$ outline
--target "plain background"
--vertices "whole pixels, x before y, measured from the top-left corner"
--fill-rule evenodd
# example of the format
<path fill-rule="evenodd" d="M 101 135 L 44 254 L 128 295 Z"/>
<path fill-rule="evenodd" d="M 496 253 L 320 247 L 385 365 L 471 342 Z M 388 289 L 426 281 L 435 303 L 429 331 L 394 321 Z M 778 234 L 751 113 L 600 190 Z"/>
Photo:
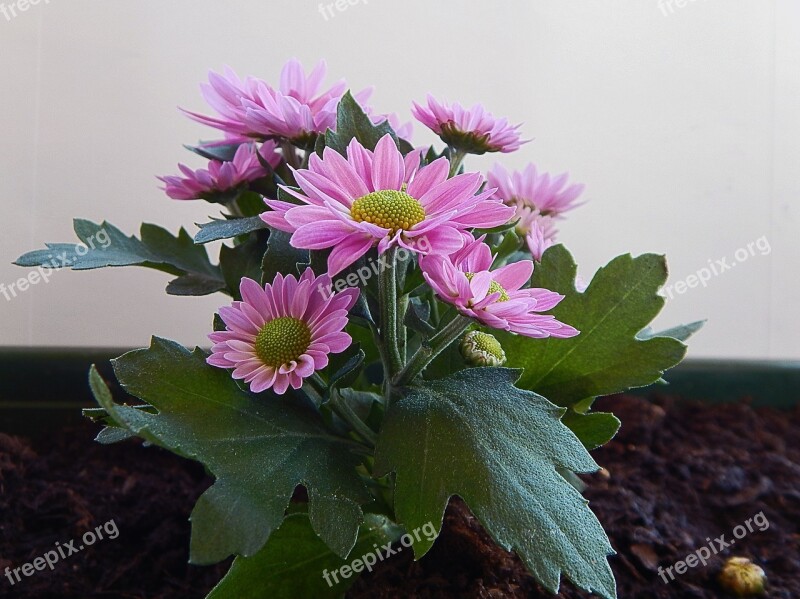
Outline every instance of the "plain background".
<path fill-rule="evenodd" d="M 227 65 L 275 83 L 284 60 L 296 55 L 307 67 L 327 58 L 330 82 L 345 76 L 354 89 L 376 85 L 371 104 L 381 112 L 396 111 L 408 119 L 410 102 L 428 93 L 469 104 L 481 101 L 493 112 L 524 124 L 524 135 L 536 140 L 501 160 L 516 168 L 530 161 L 551 172 L 569 171 L 574 180 L 587 184 L 586 203 L 562 225 L 560 238 L 576 255 L 584 279 L 619 253 L 666 253 L 675 283 L 722 258 L 733 263 L 736 251 L 766 236 L 771 253 L 754 255 L 700 287 L 691 289 L 669 301 L 657 324 L 666 326 L 707 317 L 708 327 L 690 344 L 692 357 L 800 358 L 800 276 L 800 228 L 797 203 L 800 150 L 800 2 L 789 0 L 535 0 L 481 2 L 416 0 L 355 2 L 325 19 L 315 1 L 295 0 L 280 2 L 42 0 L 10 20 L 0 15 L 0 55 L 2 59 L 0 161 L 0 283 L 10 284 L 27 273 L 9 262 L 48 241 L 73 241 L 71 217 L 107 220 L 131 234 L 142 220 L 190 231 L 216 213 L 208 203 L 171 201 L 159 190 L 154 175 L 172 173 L 178 160 L 202 166 L 180 147 L 215 135 L 179 115 L 176 105 L 206 112 L 197 87 L 208 71 Z M 9 302 L 0 295 L 0 345 L 141 346 L 155 333 L 189 344 L 203 344 L 215 309 L 226 302 L 224 297 L 178 298 L 163 295 L 168 276 L 134 267 L 86 273 L 60 272 Z M 467 165 L 485 170 L 496 158 L 474 159 Z M 417 125 L 417 143 L 434 140 Z"/>

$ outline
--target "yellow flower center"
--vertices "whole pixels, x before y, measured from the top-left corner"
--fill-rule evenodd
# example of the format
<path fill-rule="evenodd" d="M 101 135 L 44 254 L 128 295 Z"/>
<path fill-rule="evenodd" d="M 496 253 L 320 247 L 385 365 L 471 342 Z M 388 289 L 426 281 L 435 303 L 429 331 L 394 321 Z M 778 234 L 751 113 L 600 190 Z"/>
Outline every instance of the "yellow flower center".
<path fill-rule="evenodd" d="M 400 230 L 408 230 L 425 219 L 426 215 L 424 210 L 419 201 L 403 191 L 391 190 L 383 190 L 373 192 L 355 200 L 350 210 L 352 218 L 358 222 L 367 222 L 390 230 L 393 235 Z"/>
<path fill-rule="evenodd" d="M 504 302 L 509 300 L 510 298 L 507 292 L 500 284 L 493 280 L 491 281 L 487 295 L 491 295 L 495 293 L 499 293 L 500 297 L 495 301 L 500 302 Z M 465 274 L 468 280 L 472 280 L 476 273 L 467 272 Z"/>
<path fill-rule="evenodd" d="M 266 323 L 257 334 L 255 344 L 255 352 L 258 358 L 267 365 L 277 368 L 292 361 L 296 361 L 308 348 L 311 342 L 311 332 L 306 323 L 299 319 L 291 317 L 279 317 Z"/>

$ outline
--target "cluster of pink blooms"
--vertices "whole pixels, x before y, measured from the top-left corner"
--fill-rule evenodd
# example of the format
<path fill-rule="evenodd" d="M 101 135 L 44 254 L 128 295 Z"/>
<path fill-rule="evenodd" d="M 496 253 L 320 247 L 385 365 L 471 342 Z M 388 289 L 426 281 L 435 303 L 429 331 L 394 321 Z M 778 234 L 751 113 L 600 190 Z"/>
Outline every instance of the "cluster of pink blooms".
<path fill-rule="evenodd" d="M 241 281 L 241 300 L 219 311 L 227 329 L 209 335 L 214 344 L 208 364 L 233 370 L 233 377 L 247 382 L 254 393 L 270 389 L 277 393 L 302 386 L 304 380 L 328 364 L 328 354 L 344 351 L 353 341 L 344 330 L 359 292 L 356 288 L 332 295 L 319 292 L 330 287 L 330 280 L 375 247 L 379 255 L 396 246 L 416 254 L 424 277 L 438 298 L 482 325 L 535 338 L 576 336 L 579 331 L 548 314 L 564 297 L 549 290 L 527 288 L 535 264 L 527 259 L 492 270 L 493 256 L 484 236 L 475 239 L 472 230 L 493 228 L 516 220 L 518 231 L 524 234 L 533 257 L 538 260 L 554 238 L 553 220 L 575 206 L 583 186 L 567 184 L 566 175 L 553 178 L 532 166 L 514 174 L 497 165 L 485 178 L 479 173 L 451 174 L 451 163 L 446 156 L 425 164 L 422 148 L 403 154 L 391 135 L 384 136 L 372 151 L 353 138 L 344 156 L 331 148 L 308 153 L 305 168 L 290 168 L 297 187 L 281 185 L 293 202 L 267 198 L 262 219 L 272 228 L 290 233 L 293 247 L 312 250 L 329 249 L 328 272 L 318 277 L 308 268 L 301 277 L 279 275 L 264 287 L 248 278 Z M 336 108 L 347 87 L 343 81 L 323 90 L 325 66 L 322 62 L 307 76 L 295 59 L 284 67 L 278 89 L 252 77 L 242 80 L 229 68 L 223 74 L 211 73 L 202 94 L 218 116 L 208 116 L 186 111 L 191 118 L 224 132 L 227 143 L 242 142 L 232 162 L 211 161 L 208 168 L 197 172 L 181 165 L 182 177 L 163 177 L 168 195 L 178 199 L 208 198 L 209 194 L 234 189 L 266 174 L 259 157 L 275 168 L 287 143 L 306 150 L 315 137 L 336 126 Z M 479 105 L 467 109 L 458 104 L 446 105 L 429 96 L 426 105 L 413 104 L 413 116 L 441 137 L 453 149 L 462 153 L 510 152 L 520 148 L 519 126 L 494 117 Z M 371 116 L 373 123 L 388 120 L 393 128 L 400 126 L 396 115 Z M 370 89 L 355 96 L 362 105 Z M 403 127 L 402 138 L 410 137 L 410 127 Z"/>
<path fill-rule="evenodd" d="M 525 236 L 529 249 L 535 260 L 540 261 L 545 250 L 554 244 L 557 232 L 554 221 L 562 217 L 564 213 L 578 206 L 577 200 L 585 187 L 581 184 L 568 184 L 568 173 L 553 177 L 548 173 L 539 173 L 535 165 L 529 164 L 523 171 L 509 172 L 500 164 L 496 164 L 488 174 L 488 185 L 496 189 L 494 197 L 515 208 L 514 219 L 518 221 L 516 230 Z"/>

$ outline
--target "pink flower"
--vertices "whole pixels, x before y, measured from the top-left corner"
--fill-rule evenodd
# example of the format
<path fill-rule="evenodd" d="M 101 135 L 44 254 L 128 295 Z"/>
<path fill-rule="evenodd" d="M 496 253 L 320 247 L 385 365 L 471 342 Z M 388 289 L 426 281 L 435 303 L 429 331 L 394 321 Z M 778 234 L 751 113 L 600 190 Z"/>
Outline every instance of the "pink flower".
<path fill-rule="evenodd" d="M 277 166 L 282 157 L 275 152 L 275 142 L 268 141 L 257 151 L 254 143 L 243 144 L 237 149 L 232 161 L 228 162 L 210 160 L 207 168 L 194 171 L 185 165 L 178 164 L 183 176 L 170 176 L 158 177 L 165 185 L 165 191 L 170 198 L 182 200 L 203 199 L 213 200 L 215 195 L 235 190 L 244 184 L 265 177 L 268 173 L 259 159 L 259 155 L 272 167 Z"/>
<path fill-rule="evenodd" d="M 490 250 L 481 237 L 450 256 L 430 255 L 419 258 L 424 278 L 442 300 L 453 305 L 460 313 L 493 328 L 509 331 L 533 338 L 557 337 L 562 339 L 580 334 L 575 328 L 556 320 L 554 316 L 538 313 L 550 310 L 565 297 L 546 289 L 521 287 L 529 282 L 534 267 L 532 261 L 521 261 L 490 271 L 493 259 Z"/>
<path fill-rule="evenodd" d="M 311 146 L 317 135 L 325 132 L 328 128 L 335 130 L 338 104 L 346 88 L 346 83 L 342 80 L 323 92 L 320 88 L 326 72 L 326 64 L 322 60 L 307 77 L 302 66 L 296 59 L 292 59 L 282 69 L 280 86 L 277 90 L 267 85 L 258 86 L 253 96 L 242 98 L 242 106 L 245 112 L 244 119 L 249 129 L 257 134 L 270 138 L 276 137 L 290 140 L 298 145 Z M 371 94 L 372 89 L 365 89 L 354 96 L 359 103 L 363 104 Z"/>
<path fill-rule="evenodd" d="M 463 231 L 474 227 L 490 228 L 507 222 L 514 210 L 488 198 L 494 190 L 479 191 L 484 179 L 479 173 L 462 174 L 448 179 L 450 165 L 445 157 L 419 169 L 421 149 L 410 152 L 405 159 L 388 133 L 378 143 L 374 152 L 367 150 L 355 138 L 347 148 L 347 159 L 330 148 L 325 148 L 322 159 L 311 153 L 308 168 L 293 171 L 302 193 L 287 187 L 282 188 L 300 201 L 300 205 L 276 200 L 265 200 L 272 211 L 260 215 L 266 223 L 278 229 L 293 233 L 291 243 L 294 247 L 315 250 L 333 248 L 328 261 L 329 275 L 334 276 L 356 261 L 376 244 L 380 255 L 394 245 L 419 253 L 452 253 L 464 245 Z"/>
<path fill-rule="evenodd" d="M 317 134 L 322 133 L 328 128 L 335 128 L 337 105 L 346 88 L 346 83 L 342 80 L 326 90 L 320 88 L 326 73 L 326 64 L 321 60 L 308 76 L 298 60 L 292 58 L 282 69 L 279 88 L 275 89 L 262 80 L 251 77 L 242 80 L 230 67 L 225 67 L 223 74 L 209 72 L 209 83 L 201 85 L 201 91 L 208 104 L 217 111 L 219 117 L 212 117 L 189 111 L 184 111 L 191 119 L 233 135 L 262 140 L 278 138 L 287 139 L 302 145 L 309 145 Z M 366 101 L 372 90 L 367 89 L 354 96 L 361 102 Z"/>
<path fill-rule="evenodd" d="M 244 81 L 229 67 L 225 66 L 223 74 L 209 72 L 209 82 L 201 84 L 201 93 L 206 101 L 219 114 L 218 118 L 180 109 L 190 118 L 202 124 L 221 130 L 233 137 L 260 138 L 245 122 L 246 111 L 242 103 L 245 98 L 254 99 L 259 89 L 268 85 L 263 81 L 253 77 L 247 77 Z"/>
<path fill-rule="evenodd" d="M 321 289 L 329 288 L 331 278 L 326 275 L 316 278 L 309 267 L 298 280 L 292 275 L 278 274 L 272 283 L 262 287 L 250 278 L 242 279 L 240 288 L 242 299 L 220 309 L 219 313 L 228 330 L 211 333 L 209 337 L 214 343 L 208 363 L 219 368 L 233 369 L 232 376 L 249 384 L 251 392 L 258 393 L 271 388 L 278 394 L 284 394 L 290 385 L 295 389 L 301 388 L 304 379 L 328 365 L 328 353 L 339 353 L 351 346 L 352 338 L 343 330 L 348 321 L 347 315 L 357 299 L 358 291 L 352 288 L 335 295 L 320 294 Z"/>
<path fill-rule="evenodd" d="M 552 226 L 551 217 L 547 216 L 541 216 L 531 222 L 526 238 L 526 242 L 529 250 L 533 257 L 537 262 L 541 262 L 542 256 L 547 249 L 554 245 L 556 232 Z"/>
<path fill-rule="evenodd" d="M 554 178 L 548 173 L 539 173 L 534 165 L 530 164 L 522 171 L 509 172 L 501 164 L 496 164 L 488 174 L 487 178 L 490 186 L 498 188 L 493 198 L 499 199 L 510 205 L 519 205 L 526 206 L 544 215 L 560 216 L 565 212 L 578 206 L 576 200 L 584 189 L 584 185 L 580 184 L 567 185 L 568 174 L 564 173 Z"/>
<path fill-rule="evenodd" d="M 514 152 L 525 142 L 520 140 L 519 125 L 511 125 L 506 118 L 497 119 L 479 103 L 468 109 L 457 103 L 450 105 L 439 102 L 428 94 L 426 107 L 413 102 L 412 114 L 416 119 L 436 133 L 446 144 L 470 153 L 481 154 L 488 152 Z"/>

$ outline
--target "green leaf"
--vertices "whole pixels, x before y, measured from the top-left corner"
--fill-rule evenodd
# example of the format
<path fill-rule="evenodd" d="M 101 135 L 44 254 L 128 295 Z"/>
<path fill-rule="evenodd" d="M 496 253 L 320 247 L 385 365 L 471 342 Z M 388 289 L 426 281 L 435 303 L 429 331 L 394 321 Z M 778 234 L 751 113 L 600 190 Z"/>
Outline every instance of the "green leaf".
<path fill-rule="evenodd" d="M 484 234 L 497 234 L 504 233 L 510 230 L 515 229 L 520 219 L 516 219 L 505 224 L 494 227 L 488 228 L 478 228 L 474 229 L 473 234 L 477 236 Z"/>
<path fill-rule="evenodd" d="M 264 281 L 271 282 L 278 273 L 298 275 L 298 264 L 309 264 L 309 251 L 293 247 L 290 243 L 291 234 L 278 230 L 270 229 L 270 235 L 261 266 Z"/>
<path fill-rule="evenodd" d="M 409 302 L 407 311 L 404 317 L 404 324 L 409 328 L 422 334 L 425 338 L 429 337 L 437 331 L 430 323 L 430 304 L 417 297 L 412 297 Z"/>
<path fill-rule="evenodd" d="M 298 513 L 288 516 L 263 549 L 257 554 L 249 558 L 238 557 L 225 577 L 210 593 L 206 599 L 295 599 L 299 598 L 332 599 L 340 597 L 357 579 L 358 573 L 350 573 L 345 579 L 338 570 L 343 566 L 354 563 L 341 558 L 330 551 L 314 532 L 306 514 Z M 358 539 L 351 554 L 353 561 L 369 555 L 370 569 L 372 560 L 377 558 L 375 546 L 382 549 L 385 544 L 395 541 L 402 533 L 401 529 L 382 516 L 369 514 L 359 531 Z M 363 559 L 357 569 L 364 570 Z M 326 572 L 331 585 L 325 581 Z"/>
<path fill-rule="evenodd" d="M 222 145 L 207 145 L 193 146 L 184 144 L 184 148 L 208 160 L 215 160 L 225 162 L 231 162 L 241 144 L 239 143 L 233 143 Z"/>
<path fill-rule="evenodd" d="M 498 368 L 472 368 L 446 378 L 408 389 L 388 410 L 376 450 L 375 474 L 379 476 L 395 471 L 395 513 L 408 531 L 430 522 L 439 530 L 448 500 L 456 494 L 462 498 L 500 546 L 517 551 L 532 574 L 552 592 L 557 592 L 562 572 L 576 585 L 608 598 L 615 597 L 615 582 L 606 558 L 613 551 L 604 532 L 582 496 L 559 474 L 557 469 L 588 473 L 599 469 L 576 437 L 561 422 L 562 410 L 537 394 L 513 387 L 520 371 Z M 413 546 L 419 557 L 433 544 L 424 539 Z"/>
<path fill-rule="evenodd" d="M 328 381 L 329 393 L 331 389 L 350 386 L 357 379 L 365 359 L 365 353 L 357 344 L 353 344 L 349 349 L 339 356 L 349 356 L 345 363 L 338 367 L 331 375 Z M 335 365 L 332 359 L 331 366 Z"/>
<path fill-rule="evenodd" d="M 212 294 L 225 288 L 225 285 L 217 279 L 205 275 L 195 274 L 188 274 L 175 279 L 168 284 L 166 290 L 168 294 L 176 296 L 202 296 Z"/>
<path fill-rule="evenodd" d="M 501 332 L 495 333 L 506 351 L 509 367 L 525 368 L 519 386 L 540 393 L 559 405 L 569 406 L 587 398 L 619 392 L 635 387 L 646 386 L 660 379 L 663 372 L 679 363 L 686 353 L 686 346 L 676 339 L 665 337 L 641 339 L 636 336 L 662 309 L 665 301 L 657 292 L 667 279 L 667 268 L 663 256 L 647 254 L 634 258 L 629 255 L 620 256 L 599 270 L 584 293 L 577 292 L 574 285 L 577 268 L 571 255 L 562 245 L 548 248 L 534 273 L 531 286 L 546 288 L 563 294 L 566 298 L 551 312 L 560 320 L 577 328 L 582 333 L 571 339 L 533 339 Z"/>
<path fill-rule="evenodd" d="M 220 265 L 228 291 L 234 299 L 240 300 L 240 285 L 242 278 L 247 277 L 261 283 L 263 278 L 262 264 L 265 253 L 267 251 L 268 237 L 267 232 L 259 231 L 251 234 L 248 240 L 233 247 L 223 245 L 220 251 Z"/>
<path fill-rule="evenodd" d="M 191 561 L 199 565 L 217 562 L 232 554 L 250 556 L 258 552 L 281 522 L 296 486 L 305 485 L 309 498 L 309 514 L 314 530 L 337 555 L 346 556 L 353 546 L 363 515 L 360 505 L 371 498 L 355 470 L 360 461 L 353 451 L 356 444 L 327 430 L 314 407 L 296 400 L 264 393 L 257 396 L 241 391 L 226 371 L 206 365 L 203 351 L 190 351 L 171 341 L 154 338 L 149 349 L 137 350 L 113 361 L 115 373 L 124 389 L 159 411 L 155 414 L 116 403 L 95 369 L 89 377 L 96 400 L 116 423 L 148 441 L 203 464 L 218 479 L 200 498 L 192 513 Z"/>
<path fill-rule="evenodd" d="M 82 219 L 74 219 L 74 230 L 80 241 L 76 244 L 63 243 L 46 245 L 46 249 L 26 253 L 14 263 L 20 266 L 33 267 L 69 268 L 80 270 L 137 265 L 155 269 L 180 277 L 191 276 L 193 281 L 205 281 L 200 288 L 204 294 L 223 289 L 225 285 L 219 267 L 211 264 L 205 249 L 195 245 L 185 229 L 180 229 L 177 237 L 156 225 L 146 224 L 141 225 L 141 239 L 127 236 L 114 226 L 106 222 L 98 224 Z M 190 287 L 185 280 L 174 284 L 171 289 L 179 291 L 181 295 L 186 294 Z"/>
<path fill-rule="evenodd" d="M 621 422 L 617 417 L 610 413 L 597 412 L 588 414 L 582 414 L 570 409 L 565 414 L 562 421 L 578 438 L 589 451 L 604 445 L 614 437 L 621 426 Z"/>
<path fill-rule="evenodd" d="M 705 320 L 703 320 L 677 326 L 658 332 L 653 332 L 652 328 L 648 327 L 644 329 L 637 334 L 637 339 L 645 340 L 660 337 L 670 337 L 685 342 L 705 326 Z"/>
<path fill-rule="evenodd" d="M 335 132 L 329 129 L 325 134 L 324 140 L 325 146 L 329 147 L 346 156 L 346 149 L 352 139 L 356 139 L 367 149 L 374 150 L 379 140 L 387 134 L 390 134 L 400 150 L 399 142 L 395 133 L 386 120 L 376 126 L 348 90 L 340 100 L 337 110 L 337 124 Z"/>
<path fill-rule="evenodd" d="M 267 228 L 266 224 L 258 215 L 253 217 L 224 220 L 215 219 L 208 223 L 202 224 L 198 224 L 200 230 L 196 235 L 194 239 L 194 244 L 203 244 L 214 241 L 236 237 L 242 235 L 258 230 Z"/>

